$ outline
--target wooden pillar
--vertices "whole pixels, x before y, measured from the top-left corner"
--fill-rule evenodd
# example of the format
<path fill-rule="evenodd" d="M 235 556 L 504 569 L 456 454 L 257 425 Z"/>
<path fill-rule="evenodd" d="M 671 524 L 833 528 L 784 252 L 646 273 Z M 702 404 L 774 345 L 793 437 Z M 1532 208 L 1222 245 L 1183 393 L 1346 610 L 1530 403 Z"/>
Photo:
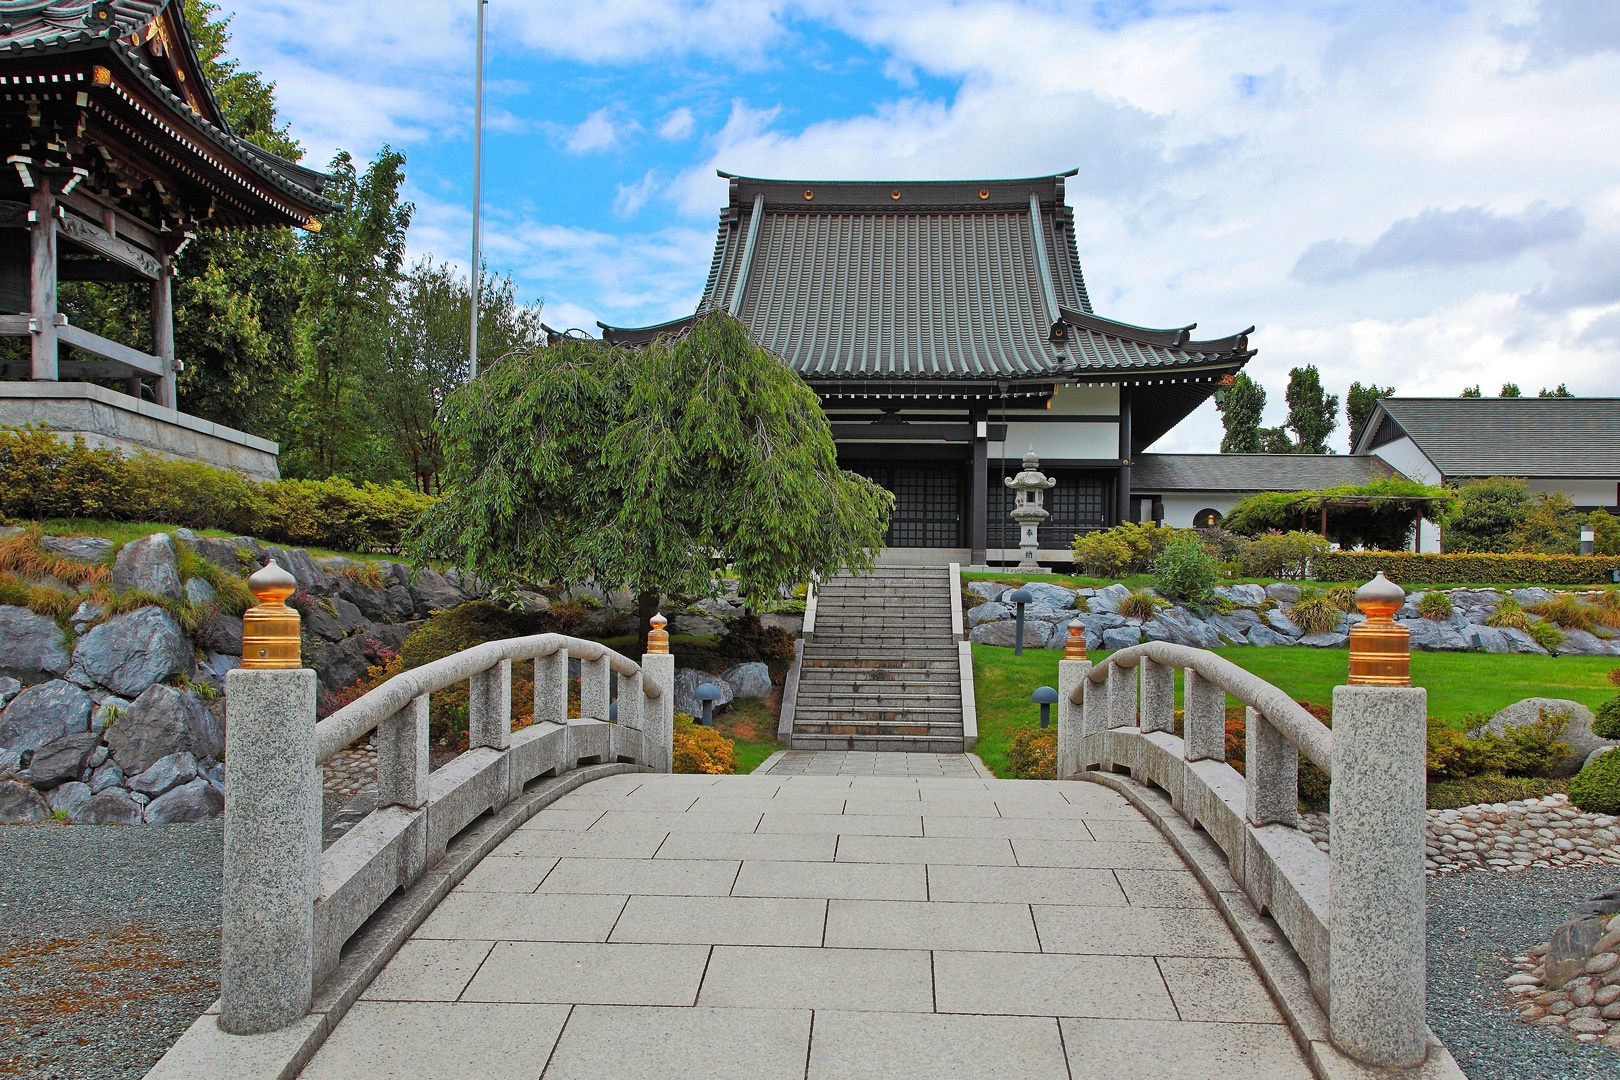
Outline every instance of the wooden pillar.
<path fill-rule="evenodd" d="M 151 284 L 151 313 L 154 353 L 162 362 L 163 372 L 156 385 L 156 403 L 162 407 L 172 409 L 177 408 L 175 357 L 172 299 L 172 274 L 169 255 L 164 251 L 160 254 L 161 270 L 158 278 Z"/>
<path fill-rule="evenodd" d="M 31 378 L 38 380 L 56 381 L 58 377 L 56 223 L 55 215 L 56 203 L 47 178 L 39 176 L 39 185 L 31 194 L 30 254 Z"/>
<path fill-rule="evenodd" d="M 1118 455 L 1119 461 L 1118 484 L 1118 523 L 1130 522 L 1134 517 L 1132 503 L 1131 480 L 1132 429 L 1131 408 L 1131 389 L 1121 383 L 1119 390 Z"/>
<path fill-rule="evenodd" d="M 987 561 L 987 526 L 989 510 L 989 501 L 987 458 L 987 434 L 980 434 L 987 426 L 989 413 L 976 409 L 972 415 L 975 434 L 970 472 L 970 505 L 969 545 L 971 549 L 971 561 L 973 565 L 984 565 Z"/>
<path fill-rule="evenodd" d="M 1320 532 L 1325 540 L 1328 535 L 1328 508 L 1325 501 L 1320 512 Z"/>

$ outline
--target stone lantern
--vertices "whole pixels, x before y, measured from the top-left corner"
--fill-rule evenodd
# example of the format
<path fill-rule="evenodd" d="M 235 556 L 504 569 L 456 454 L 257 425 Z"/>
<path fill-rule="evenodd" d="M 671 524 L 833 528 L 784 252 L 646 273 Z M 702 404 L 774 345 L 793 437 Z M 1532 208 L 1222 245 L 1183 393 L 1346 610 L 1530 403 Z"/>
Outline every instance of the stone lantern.
<path fill-rule="evenodd" d="M 1004 479 L 1004 484 L 1015 492 L 1015 504 L 1010 516 L 1020 525 L 1020 541 L 1022 560 L 1016 570 L 1022 572 L 1040 572 L 1041 568 L 1036 560 L 1038 545 L 1037 531 L 1039 523 L 1050 515 L 1043 507 L 1044 492 L 1054 486 L 1056 481 L 1040 472 L 1038 456 L 1031 447 L 1023 457 L 1023 468 L 1016 476 Z"/>

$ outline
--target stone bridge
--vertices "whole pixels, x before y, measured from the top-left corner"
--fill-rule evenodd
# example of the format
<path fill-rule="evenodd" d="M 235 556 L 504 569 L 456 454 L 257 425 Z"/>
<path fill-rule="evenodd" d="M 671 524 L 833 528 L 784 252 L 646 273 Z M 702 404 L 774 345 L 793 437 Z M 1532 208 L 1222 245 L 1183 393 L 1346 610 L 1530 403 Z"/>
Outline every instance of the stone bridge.
<path fill-rule="evenodd" d="M 1150 1077 L 1273 1078 L 1462 1077 L 1423 1021 L 1423 691 L 1398 685 L 1338 688 L 1331 732 L 1280 692 L 1209 653 L 1158 642 L 1119 651 L 1097 666 L 1073 654 L 1061 664 L 1058 781 L 997 780 L 963 754 L 782 752 L 747 777 L 670 774 L 673 660 L 656 634 L 639 665 L 595 643 L 550 634 L 487 644 L 397 677 L 316 725 L 313 674 L 297 668 L 231 672 L 221 998 L 151 1071 L 149 1078 L 717 1078 Z M 379 807 L 322 852 L 316 761 L 375 729 L 379 746 Z M 1293 828 L 1295 778 L 1301 753 L 1334 779 L 1335 833 L 1330 857 Z M 470 750 L 429 773 L 426 738 L 430 693 L 468 683 Z M 1226 696 L 1249 706 L 1246 774 L 1223 761 Z M 511 665 L 534 663 L 534 724 L 512 731 Z M 568 716 L 568 658 L 581 659 L 579 717 Z M 1186 702 L 1179 724 L 1173 696 L 1179 668 Z"/>

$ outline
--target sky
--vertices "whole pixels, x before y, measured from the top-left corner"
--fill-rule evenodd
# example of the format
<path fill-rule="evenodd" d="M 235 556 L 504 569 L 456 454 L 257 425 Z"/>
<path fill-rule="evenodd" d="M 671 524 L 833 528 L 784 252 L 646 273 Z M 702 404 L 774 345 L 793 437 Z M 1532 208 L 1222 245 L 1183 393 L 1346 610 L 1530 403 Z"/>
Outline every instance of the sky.
<path fill-rule="evenodd" d="M 1098 314 L 1147 327 L 1199 324 L 1198 336 L 1220 337 L 1254 325 L 1249 373 L 1269 391 L 1267 423 L 1282 423 L 1289 369 L 1315 363 L 1331 393 L 1369 381 L 1409 396 L 1566 384 L 1577 396 L 1620 395 L 1620 3 L 1615 0 L 1283 0 L 1032 2 L 1013 0 L 699 0 L 491 0 L 487 9 L 484 198 L 484 257 L 558 328 L 648 324 L 691 313 L 703 289 L 726 188 L 715 171 L 794 179 L 976 179 L 1080 171 L 1066 183 L 1086 282 Z M 407 154 L 407 196 L 415 205 L 410 254 L 465 265 L 470 261 L 475 0 L 257 0 L 236 10 L 233 48 L 275 84 L 282 113 L 316 165 L 343 148 L 364 159 L 388 144 Z M 1216 451 L 1220 419 L 1210 402 L 1153 447 L 1159 451 Z"/>

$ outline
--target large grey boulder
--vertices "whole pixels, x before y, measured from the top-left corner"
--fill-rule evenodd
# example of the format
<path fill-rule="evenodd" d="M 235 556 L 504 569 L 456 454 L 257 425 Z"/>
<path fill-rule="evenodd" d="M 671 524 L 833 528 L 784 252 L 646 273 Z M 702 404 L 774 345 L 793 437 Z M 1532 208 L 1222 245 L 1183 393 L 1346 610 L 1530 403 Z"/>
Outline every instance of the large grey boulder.
<path fill-rule="evenodd" d="M 155 533 L 124 545 L 118 553 L 111 575 L 111 586 L 120 591 L 136 590 L 178 601 L 184 598 L 174 542 L 167 533 Z"/>
<path fill-rule="evenodd" d="M 1578 772 L 1591 752 L 1601 747 L 1613 747 L 1616 743 L 1598 738 L 1592 731 L 1593 714 L 1586 706 L 1573 700 L 1534 697 L 1520 700 L 1495 714 L 1487 724 L 1488 730 L 1497 735 L 1505 735 L 1509 729 L 1536 723 L 1543 714 L 1568 716 L 1569 720 L 1561 739 L 1570 744 L 1571 752 L 1555 772 L 1555 776 L 1570 776 Z"/>
<path fill-rule="evenodd" d="M 70 819 L 75 824 L 97 824 L 137 825 L 142 822 L 144 806 L 132 793 L 120 788 L 112 788 L 96 794 L 80 808 L 76 816 Z"/>
<path fill-rule="evenodd" d="M 98 733 L 82 732 L 64 736 L 44 744 L 36 750 L 29 767 L 30 780 L 37 788 L 46 789 L 80 779 L 87 767 L 87 763 L 100 744 L 100 737 Z"/>
<path fill-rule="evenodd" d="M 465 602 L 469 598 L 443 575 L 429 568 L 421 568 L 409 589 L 417 613 L 425 618 L 433 610 L 450 610 Z"/>
<path fill-rule="evenodd" d="M 721 676 L 691 668 L 680 668 L 675 673 L 675 711 L 701 718 L 702 704 L 695 696 L 696 687 L 706 683 L 714 685 L 721 694 L 714 702 L 715 710 L 731 702 L 735 696 L 732 688 Z"/>
<path fill-rule="evenodd" d="M 333 587 L 333 578 L 317 565 L 305 549 L 297 548 L 288 549 L 265 545 L 260 552 L 261 560 L 255 570 L 264 564 L 264 560 L 274 560 L 284 569 L 293 575 L 299 587 L 306 591 L 324 595 Z"/>
<path fill-rule="evenodd" d="M 1301 598 L 1302 592 L 1300 586 L 1292 584 L 1279 582 L 1266 586 L 1264 590 L 1266 597 L 1282 604 L 1293 604 Z"/>
<path fill-rule="evenodd" d="M 1007 584 L 985 581 L 969 581 L 963 583 L 964 590 L 969 590 L 982 597 L 987 601 L 997 601 L 1007 592 L 1014 591 L 1015 587 Z"/>
<path fill-rule="evenodd" d="M 1265 617 L 1270 629 L 1288 638 L 1294 639 L 1302 636 L 1303 632 L 1287 615 L 1277 609 L 1266 612 Z"/>
<path fill-rule="evenodd" d="M 70 821 L 91 799 L 93 795 L 90 786 L 77 780 L 63 784 L 50 792 L 48 803 L 53 815 L 62 814 Z"/>
<path fill-rule="evenodd" d="M 150 688 L 133 702 L 122 718 L 107 732 L 106 739 L 114 757 L 125 773 L 132 776 L 143 772 L 164 757 L 187 750 L 197 758 L 220 757 L 224 744 L 223 734 L 215 720 L 195 696 L 159 683 Z"/>
<path fill-rule="evenodd" d="M 415 613 L 415 601 L 407 587 L 396 583 L 388 585 L 385 593 L 388 613 L 394 620 L 409 620 Z"/>
<path fill-rule="evenodd" d="M 1513 589 L 1509 594 L 1514 601 L 1527 610 L 1539 605 L 1553 600 L 1557 595 L 1554 591 L 1538 587 Z"/>
<path fill-rule="evenodd" d="M 1110 651 L 1133 646 L 1140 643 L 1141 635 L 1140 629 L 1134 626 L 1127 626 L 1105 630 L 1102 635 L 1102 648 Z"/>
<path fill-rule="evenodd" d="M 198 537 L 188 542 L 196 553 L 213 564 L 232 573 L 240 575 L 247 569 L 238 553 L 248 553 L 250 557 L 258 549 L 255 543 L 251 549 L 245 546 L 240 542 L 249 539 L 242 537 L 231 539 L 204 537 Z M 256 570 L 261 563 L 255 561 L 252 568 Z"/>
<path fill-rule="evenodd" d="M 722 620 L 710 614 L 690 611 L 678 611 L 670 618 L 669 631 L 678 634 L 696 636 L 710 636 L 724 633 L 726 627 Z"/>
<path fill-rule="evenodd" d="M 125 785 L 131 790 L 155 799 L 173 789 L 189 782 L 198 775 L 197 759 L 188 751 L 181 751 L 162 758 L 137 775 L 130 777 Z"/>
<path fill-rule="evenodd" d="M 1455 626 L 1448 622 L 1418 618 L 1395 620 L 1409 630 L 1410 649 L 1422 651 L 1467 651 L 1472 643 Z"/>
<path fill-rule="evenodd" d="M 1257 625 L 1248 631 L 1248 638 L 1250 645 L 1259 646 L 1292 645 L 1295 640 L 1279 632 L 1267 625 Z"/>
<path fill-rule="evenodd" d="M 52 619 L 21 607 L 0 605 L 0 674 L 29 684 L 58 676 L 66 672 L 71 659 L 60 629 Z"/>
<path fill-rule="evenodd" d="M 1207 623 L 1224 639 L 1234 645 L 1249 645 L 1248 633 L 1260 625 L 1259 619 L 1250 611 L 1240 609 L 1240 612 L 1229 615 L 1213 615 Z M 1250 618 L 1246 619 L 1239 618 L 1240 613 Z"/>
<path fill-rule="evenodd" d="M 205 578 L 193 577 L 185 580 L 184 585 L 184 592 L 186 600 L 195 605 L 204 605 L 213 603 L 217 598 L 217 591 Z"/>
<path fill-rule="evenodd" d="M 1477 647 L 1488 653 L 1516 653 L 1545 655 L 1546 651 L 1526 632 L 1513 628 L 1499 628 L 1476 624 L 1468 624 L 1458 631 L 1471 648 Z"/>
<path fill-rule="evenodd" d="M 1035 602 L 1059 611 L 1074 607 L 1075 591 L 1051 583 L 1035 582 L 1023 586 L 1033 597 Z"/>
<path fill-rule="evenodd" d="M 333 596 L 331 600 L 339 624 L 345 634 L 365 629 L 369 626 L 370 622 L 358 606 L 339 596 Z"/>
<path fill-rule="evenodd" d="M 735 698 L 765 698 L 771 693 L 772 685 L 769 668 L 764 662 L 750 662 L 735 666 L 725 671 L 722 677 L 731 688 Z"/>
<path fill-rule="evenodd" d="M 113 547 L 113 541 L 101 537 L 83 536 L 62 537 L 58 536 L 43 536 L 41 540 L 41 546 L 54 555 L 87 563 L 98 563 L 104 560 Z"/>
<path fill-rule="evenodd" d="M 87 731 L 93 703 L 91 698 L 80 688 L 63 680 L 54 680 L 28 688 L 11 701 L 0 715 L 0 747 L 18 751 L 35 750 L 44 744 L 67 735 Z"/>
<path fill-rule="evenodd" d="M 0 708 L 4 707 L 13 698 L 22 691 L 23 685 L 18 679 L 7 676 L 0 676 Z"/>
<path fill-rule="evenodd" d="M 1564 629 L 1562 640 L 1555 650 L 1556 655 L 1604 656 L 1620 655 L 1620 642 L 1601 638 L 1591 633 L 1578 629 Z"/>
<path fill-rule="evenodd" d="M 1014 646 L 1016 625 L 1012 619 L 991 622 L 981 622 L 969 631 L 968 640 L 975 643 L 1008 647 Z"/>
<path fill-rule="evenodd" d="M 367 676 L 368 664 L 364 649 L 364 642 L 359 635 L 344 640 L 322 646 L 315 650 L 309 661 L 309 666 L 316 671 L 320 685 L 325 689 L 333 692 L 351 686 Z"/>
<path fill-rule="evenodd" d="M 1088 605 L 1091 612 L 1099 613 L 1103 612 L 1117 613 L 1119 603 L 1131 592 L 1125 585 L 1116 583 L 1099 590 L 1088 600 Z"/>
<path fill-rule="evenodd" d="M 1467 623 L 1483 623 L 1500 605 L 1503 599 L 1501 594 L 1491 589 L 1461 589 L 1452 590 L 1447 594 L 1452 601 L 1455 612 L 1462 615 Z"/>
<path fill-rule="evenodd" d="M 340 576 L 336 595 L 356 608 L 365 619 L 373 622 L 390 621 L 394 616 L 390 608 L 387 590 L 383 586 L 374 587 L 363 584 L 351 578 Z"/>
<path fill-rule="evenodd" d="M 1080 622 L 1086 629 L 1088 634 L 1094 633 L 1100 636 L 1104 631 L 1134 625 L 1122 616 L 1112 612 L 1087 612 L 1073 614 L 1071 618 Z"/>
<path fill-rule="evenodd" d="M 300 613 L 302 630 L 313 637 L 329 642 L 340 641 L 347 635 L 333 610 L 328 610 L 326 599 L 310 592 L 299 592 L 287 600 L 288 604 Z"/>
<path fill-rule="evenodd" d="M 8 749 L 0 748 L 0 780 L 8 780 L 14 778 L 22 768 L 20 752 Z"/>
<path fill-rule="evenodd" d="M 103 732 L 113 724 L 131 704 L 130 700 L 107 694 L 100 701 L 91 712 L 89 729 L 94 732 Z"/>
<path fill-rule="evenodd" d="M 116 762 L 109 760 L 94 769 L 90 779 L 89 785 L 92 794 L 97 794 L 110 788 L 121 787 L 125 779 L 125 774 Z"/>
<path fill-rule="evenodd" d="M 74 651 L 70 677 L 106 687 L 121 696 L 133 698 L 161 680 L 187 672 L 192 663 L 192 648 L 178 624 L 166 611 L 157 607 L 145 607 L 116 617 L 96 627 L 81 639 Z"/>
<path fill-rule="evenodd" d="M 1169 641 L 1176 644 L 1208 649 L 1219 647 L 1222 643 L 1218 631 L 1183 608 L 1165 609 L 1144 625 L 1143 630 L 1151 640 Z"/>
<path fill-rule="evenodd" d="M 194 635 L 196 645 L 206 652 L 235 656 L 241 656 L 244 627 L 243 619 L 239 616 L 217 612 L 201 621 Z"/>
<path fill-rule="evenodd" d="M 970 630 L 983 623 L 999 621 L 1013 617 L 1013 609 L 1006 605 L 995 601 L 989 601 L 966 610 L 965 617 L 967 626 Z"/>
<path fill-rule="evenodd" d="M 1334 631 L 1322 631 L 1302 636 L 1295 642 L 1296 645 L 1320 648 L 1344 648 L 1348 641 L 1348 633 Z"/>
<path fill-rule="evenodd" d="M 14 781 L 0 781 L 0 824 L 31 824 L 51 817 L 51 810 L 44 798 L 30 786 Z"/>
<path fill-rule="evenodd" d="M 1228 586 L 1217 586 L 1212 590 L 1215 595 L 1220 596 L 1245 607 L 1256 607 L 1267 599 L 1267 594 L 1265 588 L 1256 584 L 1240 584 Z"/>

